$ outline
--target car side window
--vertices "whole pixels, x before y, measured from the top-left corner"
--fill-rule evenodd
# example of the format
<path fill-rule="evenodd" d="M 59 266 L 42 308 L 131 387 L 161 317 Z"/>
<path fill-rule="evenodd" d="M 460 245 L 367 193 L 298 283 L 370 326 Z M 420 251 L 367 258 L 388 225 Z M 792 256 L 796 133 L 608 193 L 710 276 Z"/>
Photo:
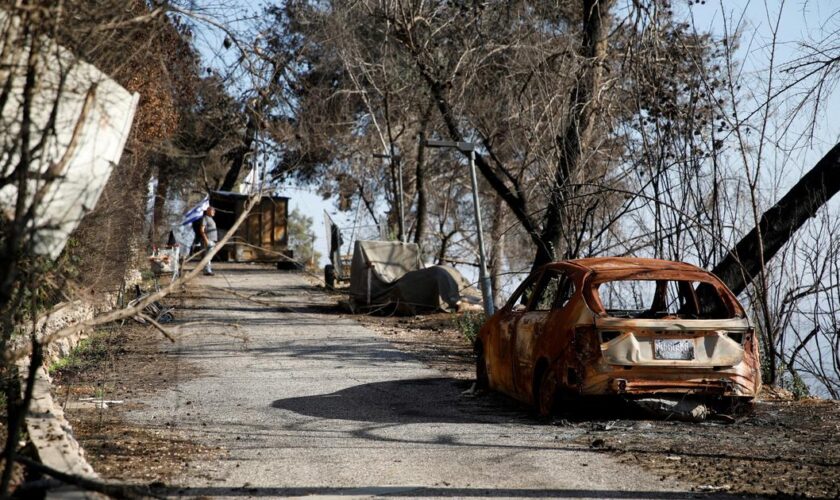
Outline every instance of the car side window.
<path fill-rule="evenodd" d="M 537 279 L 533 276 L 529 276 L 523 283 L 513 294 L 508 300 L 507 307 L 512 310 L 516 311 L 523 310 L 530 300 L 530 299 L 537 284 Z"/>
<path fill-rule="evenodd" d="M 530 310 L 539 311 L 547 311 L 563 307 L 571 297 L 573 292 L 573 285 L 567 276 L 561 272 L 554 271 L 545 274 L 541 282 L 537 294 L 532 301 Z"/>
<path fill-rule="evenodd" d="M 573 281 L 567 276 L 563 274 L 558 285 L 558 290 L 553 307 L 553 309 L 561 309 L 566 305 L 575 293 L 575 289 Z"/>
<path fill-rule="evenodd" d="M 537 284 L 536 282 L 532 282 L 524 288 L 518 303 L 522 306 L 526 306 L 530 301 Z"/>

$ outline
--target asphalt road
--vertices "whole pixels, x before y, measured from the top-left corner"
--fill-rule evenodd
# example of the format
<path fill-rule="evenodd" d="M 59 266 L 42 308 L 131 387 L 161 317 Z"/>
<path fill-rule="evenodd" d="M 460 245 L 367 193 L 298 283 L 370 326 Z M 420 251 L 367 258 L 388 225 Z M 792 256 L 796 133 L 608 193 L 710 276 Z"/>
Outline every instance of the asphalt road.
<path fill-rule="evenodd" d="M 181 361 L 198 365 L 204 375 L 186 380 L 146 401 L 144 409 L 131 412 L 128 417 L 149 427 L 170 428 L 189 438 L 221 449 L 219 456 L 197 457 L 178 474 L 181 487 L 166 489 L 166 494 L 214 497 L 287 497 L 292 496 L 355 497 L 432 497 L 675 498 L 693 497 L 688 487 L 617 462 L 607 454 L 571 442 L 582 430 L 540 424 L 520 407 L 500 397 L 463 395 L 469 384 L 447 378 L 396 349 L 378 334 L 359 325 L 352 318 L 323 311 L 332 299 L 310 286 L 302 276 L 257 266 L 220 265 L 216 277 L 202 277 L 192 287 L 195 296 L 177 311 L 179 323 L 198 321 L 181 329 L 182 340 L 173 348 Z"/>

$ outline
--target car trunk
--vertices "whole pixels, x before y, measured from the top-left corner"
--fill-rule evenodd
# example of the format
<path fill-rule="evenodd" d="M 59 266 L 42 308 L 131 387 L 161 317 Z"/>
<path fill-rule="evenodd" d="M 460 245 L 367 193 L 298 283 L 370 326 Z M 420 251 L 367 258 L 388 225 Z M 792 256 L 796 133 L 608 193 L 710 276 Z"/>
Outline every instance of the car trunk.
<path fill-rule="evenodd" d="M 637 395 L 670 393 L 742 396 L 754 396 L 757 389 L 756 345 L 753 332 L 738 301 L 722 285 L 716 287 L 717 294 L 701 297 L 695 292 L 701 283 L 717 284 L 701 273 L 649 272 L 630 275 L 601 276 L 590 281 L 585 289 L 586 301 L 593 313 L 594 323 L 576 334 L 578 341 L 589 346 L 590 360 L 594 362 L 585 372 L 580 389 L 582 393 L 596 394 L 611 393 Z"/>
<path fill-rule="evenodd" d="M 716 368 L 733 367 L 744 360 L 744 345 L 752 334 L 747 320 L 740 318 L 717 320 L 630 319 L 606 317 L 595 319 L 595 328 L 600 341 L 600 346 L 603 359 L 608 365 L 648 367 Z"/>

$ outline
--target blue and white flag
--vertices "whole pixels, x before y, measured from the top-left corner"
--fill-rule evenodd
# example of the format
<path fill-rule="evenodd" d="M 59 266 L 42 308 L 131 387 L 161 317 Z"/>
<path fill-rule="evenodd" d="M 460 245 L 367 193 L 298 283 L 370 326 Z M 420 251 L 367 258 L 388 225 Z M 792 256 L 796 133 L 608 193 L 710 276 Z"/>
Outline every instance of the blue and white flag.
<path fill-rule="evenodd" d="M 186 213 L 183 218 L 182 225 L 190 224 L 195 221 L 199 219 L 204 215 L 204 211 L 210 206 L 209 195 L 208 195 Z"/>

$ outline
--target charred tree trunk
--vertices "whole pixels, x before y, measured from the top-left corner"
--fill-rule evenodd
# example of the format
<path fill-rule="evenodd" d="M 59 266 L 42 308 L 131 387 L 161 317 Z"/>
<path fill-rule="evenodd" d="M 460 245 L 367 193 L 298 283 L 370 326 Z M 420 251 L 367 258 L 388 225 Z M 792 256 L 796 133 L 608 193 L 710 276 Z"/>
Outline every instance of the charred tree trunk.
<path fill-rule="evenodd" d="M 499 307 L 501 300 L 501 288 L 499 280 L 503 270 L 503 263 L 505 247 L 504 236 L 504 206 L 501 197 L 497 195 L 494 198 L 494 215 L 491 228 L 491 237 L 492 239 L 489 271 L 490 275 L 491 287 L 494 304 Z"/>
<path fill-rule="evenodd" d="M 25 227 L 31 219 L 33 211 L 26 206 L 32 157 L 31 142 L 32 119 L 31 112 L 35 94 L 39 46 L 37 34 L 33 34 L 31 43 L 22 95 L 23 95 L 22 115 L 20 123 L 19 143 L 12 146 L 19 150 L 19 161 L 9 178 L 15 178 L 17 186 L 17 198 L 15 206 L 14 218 L 2 228 L 3 246 L 0 261 L 0 317 L 2 323 L 0 334 L 1 356 L 6 353 L 14 331 L 14 315 L 12 306 L 20 306 L 24 300 L 25 294 L 15 291 L 15 284 L 20 275 L 19 261 L 23 258 L 28 240 Z M 6 439 L 2 452 L 3 464 L 0 474 L 0 498 L 7 498 L 11 476 L 14 467 L 21 426 L 27 408 L 22 400 L 18 369 L 13 362 L 10 366 L 0 369 L 0 377 L 8 377 L 7 380 L 0 379 L 6 401 Z M 30 30 L 24 17 L 22 40 L 29 40 Z"/>
<path fill-rule="evenodd" d="M 36 372 L 43 362 L 42 347 L 33 334 L 31 341 L 32 349 L 25 386 L 21 386 L 19 369 L 13 363 L 9 370 L 9 380 L 6 385 L 7 411 L 7 434 L 3 452 L 4 465 L 0 479 L 0 498 L 7 498 L 9 491 L 11 476 L 17 456 L 17 449 L 25 419 L 32 398 L 35 381 Z"/>
<path fill-rule="evenodd" d="M 252 111 L 248 120 L 241 145 L 233 150 L 230 154 L 231 166 L 228 170 L 222 183 L 219 189 L 223 191 L 232 191 L 236 185 L 241 175 L 246 162 L 247 157 L 250 152 L 258 130 L 258 122 Z"/>
<path fill-rule="evenodd" d="M 414 238 L 415 243 L 422 246 L 422 242 L 425 235 L 428 215 L 427 210 L 425 173 L 425 146 L 426 132 L 432 109 L 432 102 L 430 101 L 423 114 L 420 126 L 420 140 L 418 141 L 415 171 L 417 196 L 416 219 Z"/>
<path fill-rule="evenodd" d="M 555 259 L 557 250 L 564 228 L 564 207 L 569 197 L 570 182 L 581 167 L 581 154 L 590 142 L 593 126 L 593 119 L 598 105 L 596 96 L 596 92 L 602 84 L 603 64 L 607 51 L 607 36 L 609 28 L 609 11 L 612 0 L 583 0 L 583 24 L 582 41 L 580 51 L 581 61 L 569 99 L 568 124 L 562 136 L 558 136 L 556 140 L 560 158 L 554 174 L 554 184 L 546 211 L 540 236 L 543 245 L 538 245 L 533 266 L 533 270 Z"/>
<path fill-rule="evenodd" d="M 758 227 L 746 234 L 718 265 L 712 270 L 736 295 L 743 291 L 764 266 L 782 247 L 798 229 L 840 190 L 840 143 L 838 143 L 809 171 L 772 207 L 761 215 Z M 763 248 L 764 262 L 761 258 L 759 247 Z M 701 285 L 697 292 L 707 293 Z"/>
<path fill-rule="evenodd" d="M 440 248 L 438 253 L 437 260 L 438 265 L 446 265 L 446 256 L 448 248 L 449 243 L 453 236 L 457 235 L 457 231 L 451 231 L 447 233 L 442 233 Z"/>

